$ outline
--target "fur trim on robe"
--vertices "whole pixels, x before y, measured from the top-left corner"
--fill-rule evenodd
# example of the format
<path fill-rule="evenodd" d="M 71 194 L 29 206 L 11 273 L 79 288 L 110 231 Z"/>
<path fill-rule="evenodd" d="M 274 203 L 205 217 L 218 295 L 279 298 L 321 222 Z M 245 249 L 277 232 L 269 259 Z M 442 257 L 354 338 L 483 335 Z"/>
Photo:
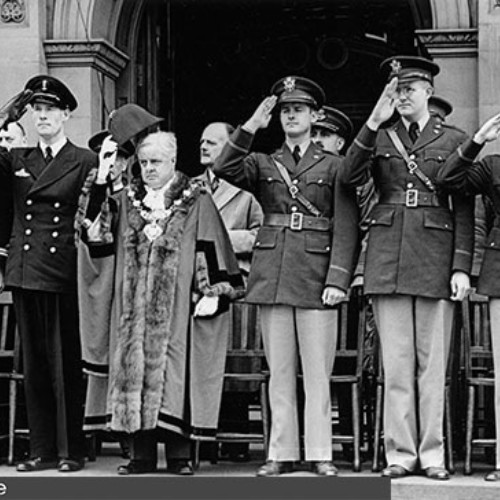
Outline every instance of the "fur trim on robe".
<path fill-rule="evenodd" d="M 214 436 L 217 424 L 227 340 L 218 335 L 204 340 L 205 346 L 201 350 L 191 316 L 193 309 L 192 297 L 204 294 L 211 295 L 225 294 L 231 300 L 243 295 L 243 284 L 228 236 L 215 206 L 201 182 L 192 180 L 186 188 L 194 191 L 188 205 L 175 203 L 172 215 L 159 223 L 164 232 L 151 243 L 142 231 L 146 223 L 129 200 L 123 202 L 122 217 L 127 217 L 128 227 L 123 237 L 125 256 L 123 274 L 123 309 L 116 347 L 111 360 L 109 401 L 111 414 L 111 429 L 130 433 L 160 427 L 166 428 L 187 436 Z M 178 198 L 186 187 L 181 181 L 173 185 L 179 192 L 165 194 L 172 200 Z M 202 260 L 207 263 L 205 272 L 195 267 Z M 178 180 L 186 177 L 177 173 Z"/>

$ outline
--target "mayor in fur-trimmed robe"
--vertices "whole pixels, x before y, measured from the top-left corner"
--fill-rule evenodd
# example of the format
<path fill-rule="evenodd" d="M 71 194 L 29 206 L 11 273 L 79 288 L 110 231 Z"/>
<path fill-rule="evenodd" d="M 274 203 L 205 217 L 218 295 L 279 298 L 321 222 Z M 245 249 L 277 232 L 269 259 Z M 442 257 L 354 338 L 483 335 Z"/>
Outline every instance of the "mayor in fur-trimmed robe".
<path fill-rule="evenodd" d="M 227 338 L 214 332 L 209 337 L 197 330 L 192 315 L 195 304 L 202 296 L 219 296 L 218 310 L 212 317 L 227 309 L 228 302 L 243 295 L 243 284 L 228 236 L 213 201 L 200 180 L 191 180 L 177 171 L 164 196 L 166 209 L 171 211 L 165 219 L 158 221 L 162 233 L 151 242 L 143 230 L 148 223 L 141 215 L 141 201 L 146 194 L 142 181 L 136 179 L 129 188 L 111 202 L 105 187 L 93 186 L 89 198 L 103 196 L 102 209 L 93 228 L 93 238 L 85 238 L 91 259 L 107 258 L 107 265 L 114 270 L 114 301 L 119 301 L 113 308 L 122 311 L 117 332 L 109 332 L 114 341 L 107 343 L 98 338 L 90 339 L 97 346 L 113 345 L 113 350 L 102 354 L 109 354 L 109 383 L 106 406 L 101 403 L 107 414 L 102 420 L 111 430 L 129 433 L 162 428 L 190 438 L 209 439 L 215 436 L 222 388 Z M 108 256 L 124 255 L 121 265 Z"/>

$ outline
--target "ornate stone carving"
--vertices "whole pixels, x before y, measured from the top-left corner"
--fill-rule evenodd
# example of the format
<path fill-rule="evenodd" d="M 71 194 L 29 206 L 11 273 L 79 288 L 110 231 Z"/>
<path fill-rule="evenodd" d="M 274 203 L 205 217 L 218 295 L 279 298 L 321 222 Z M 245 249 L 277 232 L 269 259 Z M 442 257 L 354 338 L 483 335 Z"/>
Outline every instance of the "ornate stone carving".
<path fill-rule="evenodd" d="M 0 0 L 0 19 L 2 23 L 7 24 L 13 23 L 14 24 L 22 24 L 26 19 L 26 5 L 24 0 Z"/>
<path fill-rule="evenodd" d="M 129 61 L 129 56 L 122 52 L 105 40 L 93 40 L 89 41 L 71 40 L 45 40 L 44 45 L 47 62 L 49 67 L 60 67 L 91 66 L 113 79 L 117 79 Z"/>
<path fill-rule="evenodd" d="M 415 33 L 418 38 L 427 48 L 431 54 L 443 57 L 472 56 L 476 56 L 478 49 L 478 29 L 439 29 L 437 30 L 416 30 Z"/>

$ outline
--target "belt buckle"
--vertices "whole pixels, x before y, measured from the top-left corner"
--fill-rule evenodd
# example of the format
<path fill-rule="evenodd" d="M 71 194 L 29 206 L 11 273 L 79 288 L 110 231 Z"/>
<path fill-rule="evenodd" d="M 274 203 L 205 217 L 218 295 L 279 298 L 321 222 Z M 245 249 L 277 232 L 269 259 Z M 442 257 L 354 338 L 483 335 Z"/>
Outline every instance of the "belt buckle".
<path fill-rule="evenodd" d="M 299 212 L 295 212 L 291 214 L 290 229 L 296 231 L 300 231 L 302 230 L 303 222 L 303 214 Z"/>
<path fill-rule="evenodd" d="M 406 192 L 406 196 L 405 205 L 408 207 L 413 208 L 418 206 L 418 190 L 416 189 L 408 189 Z"/>

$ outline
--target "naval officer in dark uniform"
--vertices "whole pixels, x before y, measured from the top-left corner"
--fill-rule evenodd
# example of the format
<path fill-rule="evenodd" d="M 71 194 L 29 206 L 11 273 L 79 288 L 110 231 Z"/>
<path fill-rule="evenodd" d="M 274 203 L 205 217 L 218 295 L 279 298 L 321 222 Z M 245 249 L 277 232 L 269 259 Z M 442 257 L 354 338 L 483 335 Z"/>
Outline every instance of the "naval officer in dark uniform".
<path fill-rule="evenodd" d="M 236 130 L 214 164 L 214 173 L 233 184 L 254 194 L 263 208 L 264 222 L 256 238 L 246 297 L 247 302 L 260 305 L 264 347 L 270 370 L 269 392 L 272 422 L 268 460 L 258 471 L 258 476 L 273 476 L 292 471 L 294 462 L 300 459 L 296 381 L 298 356 L 301 362 L 304 379 L 305 401 L 305 457 L 316 474 L 326 476 L 338 475 L 332 460 L 330 387 L 329 380 L 334 360 L 337 332 L 337 311 L 331 307 L 343 299 L 350 282 L 354 250 L 357 244 L 357 210 L 354 190 L 344 189 L 337 180 L 341 158 L 326 152 L 311 142 L 311 127 L 318 117 L 318 110 L 324 102 L 324 92 L 316 83 L 305 78 L 291 76 L 279 80 L 272 88 L 270 97 L 265 98 L 248 121 Z M 254 135 L 260 129 L 268 126 L 273 108 L 277 105 L 285 139 L 283 146 L 272 154 L 250 153 Z"/>
<path fill-rule="evenodd" d="M 427 103 L 433 92 L 433 78 L 440 70 L 436 64 L 423 58 L 400 56 L 382 62 L 382 69 L 389 77 L 389 81 L 368 120 L 347 152 L 343 167 L 343 177 L 350 186 L 361 185 L 372 177 L 379 195 L 379 202 L 371 212 L 364 284 L 366 294 L 372 295 L 374 311 L 381 342 L 385 374 L 384 425 L 385 450 L 388 466 L 381 474 L 393 478 L 405 476 L 420 467 L 429 478 L 441 480 L 450 478 L 444 462 L 443 427 L 445 377 L 453 317 L 453 300 L 462 300 L 469 286 L 473 240 L 473 200 L 454 197 L 451 204 L 448 195 L 437 188 L 435 178 L 440 166 L 467 138 L 463 132 L 430 115 Z M 393 115 L 395 108 L 401 117 L 386 130 L 380 126 Z M 464 145 L 463 154 L 467 156 L 468 150 Z"/>
<path fill-rule="evenodd" d="M 17 465 L 18 472 L 29 472 L 58 467 L 59 472 L 73 472 L 84 466 L 84 438 L 82 430 L 83 396 L 80 341 L 79 336 L 76 285 L 76 250 L 74 240 L 74 219 L 81 187 L 90 169 L 97 166 L 97 156 L 88 150 L 77 147 L 65 137 L 64 125 L 77 105 L 76 99 L 64 83 L 50 76 L 40 75 L 29 80 L 25 89 L 31 92 L 32 117 L 38 136 L 38 146 L 0 153 L 0 246 L 3 250 L 0 254 L 7 255 L 5 270 L 5 285 L 12 291 L 23 351 L 24 381 L 30 438 L 30 459 Z"/>

